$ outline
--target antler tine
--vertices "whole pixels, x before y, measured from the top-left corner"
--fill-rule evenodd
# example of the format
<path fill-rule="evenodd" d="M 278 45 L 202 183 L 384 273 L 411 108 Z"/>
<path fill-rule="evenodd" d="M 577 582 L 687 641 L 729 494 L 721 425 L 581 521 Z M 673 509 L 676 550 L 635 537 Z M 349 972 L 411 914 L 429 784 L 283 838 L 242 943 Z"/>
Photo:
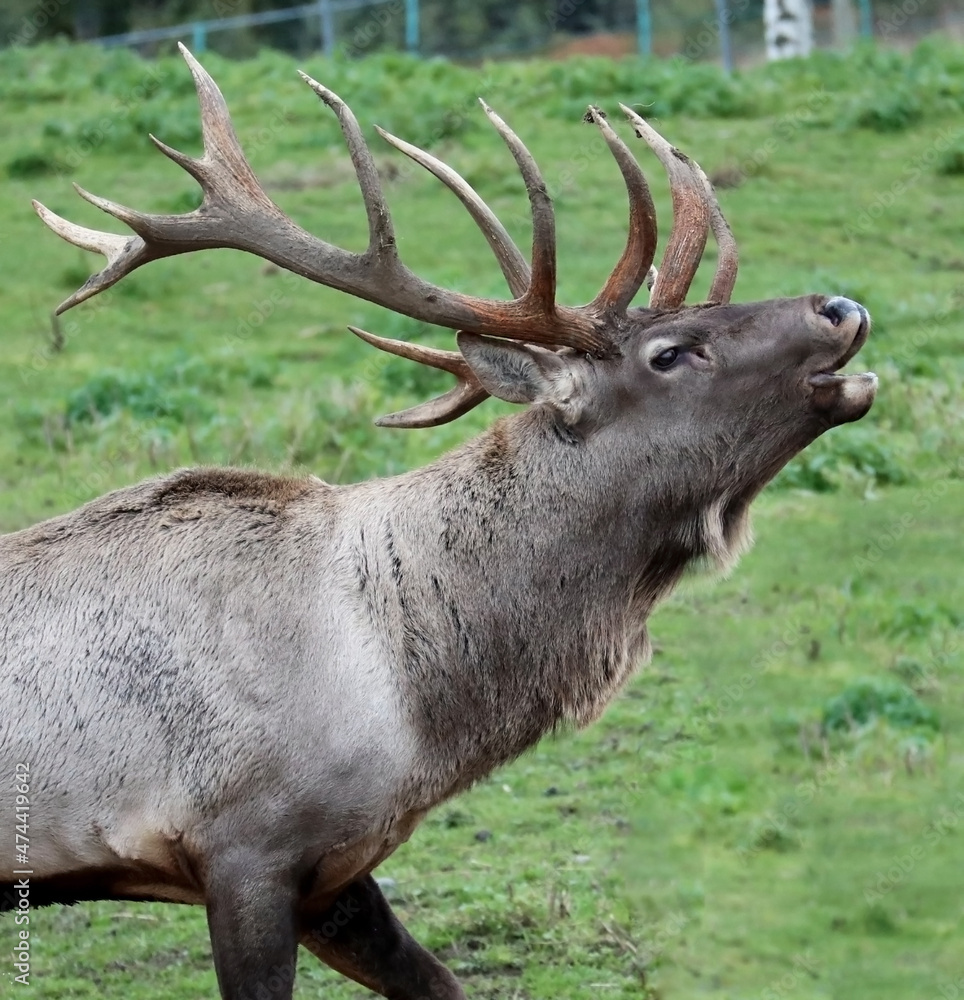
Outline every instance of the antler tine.
<path fill-rule="evenodd" d="M 32 206 L 48 227 L 64 240 L 84 250 L 100 253 L 107 258 L 108 264 L 99 274 L 93 276 L 78 290 L 61 303 L 54 312 L 58 315 L 69 308 L 89 298 L 113 284 L 136 267 L 153 258 L 141 237 L 127 237 L 86 228 L 64 219 L 44 206 L 38 200 L 32 200 Z"/>
<path fill-rule="evenodd" d="M 647 278 L 651 268 L 657 245 L 657 225 L 655 208 L 648 184 L 638 163 L 630 150 L 614 131 L 599 108 L 590 105 L 586 118 L 599 128 L 621 172 L 627 187 L 630 208 L 628 236 L 624 251 L 603 287 L 591 304 L 590 308 L 622 314 Z"/>
<path fill-rule="evenodd" d="M 378 336 L 350 325 L 349 330 L 361 339 L 380 350 L 453 374 L 457 379 L 457 385 L 442 395 L 407 409 L 380 417 L 374 422 L 380 426 L 402 428 L 422 428 L 435 426 L 454 420 L 483 401 L 488 395 L 463 357 L 459 352 L 446 351 L 412 343 Z"/>
<path fill-rule="evenodd" d="M 332 91 L 299 70 L 299 74 L 308 85 L 335 114 L 339 122 L 354 167 L 366 210 L 369 229 L 369 252 L 380 256 L 386 252 L 394 256 L 396 252 L 396 243 L 392 221 L 374 160 L 356 118 L 348 106 Z"/>
<path fill-rule="evenodd" d="M 621 104 L 621 108 L 634 126 L 637 136 L 644 139 L 659 159 L 669 175 L 674 213 L 673 225 L 650 301 L 652 308 L 676 308 L 682 304 L 698 267 L 708 238 L 711 212 L 701 171 L 692 160 L 669 143 L 632 109 Z"/>
<path fill-rule="evenodd" d="M 555 311 L 556 274 L 556 242 L 554 210 L 541 173 L 533 157 L 524 144 L 505 122 L 484 100 L 480 99 L 480 103 L 485 113 L 507 145 L 522 175 L 531 207 L 533 228 L 531 277 L 526 297 L 545 315 L 552 315 Z"/>
<path fill-rule="evenodd" d="M 104 290 L 143 264 L 155 259 L 209 247 L 224 246 L 248 249 L 245 239 L 232 231 L 225 216 L 242 203 L 250 215 L 253 210 L 284 218 L 263 192 L 240 147 L 226 104 L 216 84 L 185 47 L 179 43 L 179 47 L 192 73 L 198 95 L 205 153 L 201 160 L 191 157 L 150 136 L 157 148 L 192 175 L 202 187 L 203 199 L 200 209 L 181 215 L 154 215 L 140 212 L 89 192 L 75 184 L 77 193 L 96 207 L 128 225 L 138 235 L 126 237 L 80 227 L 61 218 L 37 201 L 32 202 L 42 220 L 61 237 L 80 248 L 101 253 L 107 258 L 107 266 L 89 278 L 82 287 L 57 307 L 57 315 Z"/>
<path fill-rule="evenodd" d="M 495 214 L 473 188 L 452 168 L 427 152 L 395 136 L 376 125 L 376 130 L 381 137 L 429 171 L 452 191 L 466 208 L 482 232 L 494 254 L 513 295 L 518 298 L 522 297 L 528 289 L 530 278 L 530 267 L 521 252 Z"/>
<path fill-rule="evenodd" d="M 721 304 L 729 302 L 737 278 L 738 268 L 738 250 L 736 240 L 731 229 L 720 208 L 713 188 L 704 172 L 700 169 L 710 207 L 710 225 L 718 250 L 717 266 L 708 296 L 708 301 Z"/>
<path fill-rule="evenodd" d="M 168 146 L 152 135 L 151 139 L 162 152 L 187 171 L 199 182 L 206 196 L 215 198 L 219 189 L 217 182 L 227 169 L 236 185 L 250 198 L 258 199 L 270 204 L 245 157 L 233 125 L 225 99 L 213 79 L 180 41 L 177 46 L 192 74 L 199 102 L 204 156 L 199 160 L 188 156 Z"/>

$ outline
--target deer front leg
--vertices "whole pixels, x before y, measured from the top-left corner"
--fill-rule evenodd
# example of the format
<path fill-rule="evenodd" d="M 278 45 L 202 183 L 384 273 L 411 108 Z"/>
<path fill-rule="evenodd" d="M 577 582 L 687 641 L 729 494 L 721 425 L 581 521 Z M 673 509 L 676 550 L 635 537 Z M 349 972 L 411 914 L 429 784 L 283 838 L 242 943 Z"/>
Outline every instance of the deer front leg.
<path fill-rule="evenodd" d="M 223 1000 L 291 1000 L 297 955 L 296 890 L 288 873 L 271 871 L 258 853 L 237 850 L 215 862 L 208 871 L 206 881 L 207 915 L 217 978 Z"/>
<path fill-rule="evenodd" d="M 465 995 L 453 974 L 411 937 L 392 911 L 373 877 L 369 875 L 346 888 L 329 908 L 313 914 L 301 914 L 301 944 L 330 967 L 390 1000 L 465 1000 Z"/>

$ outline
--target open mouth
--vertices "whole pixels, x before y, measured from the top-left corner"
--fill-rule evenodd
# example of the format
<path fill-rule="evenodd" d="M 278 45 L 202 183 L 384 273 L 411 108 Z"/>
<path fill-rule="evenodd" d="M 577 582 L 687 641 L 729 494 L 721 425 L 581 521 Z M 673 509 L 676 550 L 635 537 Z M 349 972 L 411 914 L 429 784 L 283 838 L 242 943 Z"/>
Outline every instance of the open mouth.
<path fill-rule="evenodd" d="M 857 327 L 850 345 L 832 365 L 810 376 L 809 381 L 814 388 L 826 388 L 841 384 L 852 379 L 877 382 L 877 376 L 869 372 L 854 374 L 843 374 L 839 372 L 859 351 L 867 341 L 871 326 L 870 316 L 863 307 L 848 300 L 844 300 L 850 309 L 846 312 L 839 308 L 833 308 L 840 299 L 831 299 L 825 308 L 824 314 L 835 327 L 851 322 L 859 317 Z"/>
<path fill-rule="evenodd" d="M 835 361 L 810 376 L 808 380 L 812 390 L 812 405 L 826 423 L 824 429 L 861 418 L 868 412 L 874 401 L 877 389 L 877 376 L 871 372 L 844 374 L 839 370 L 853 358 L 865 343 L 869 335 L 871 324 L 869 315 L 863 307 L 849 299 L 837 296 L 828 300 L 819 312 L 834 327 L 843 342 L 849 337 L 849 343 Z"/>
<path fill-rule="evenodd" d="M 869 380 L 876 383 L 877 377 L 874 372 L 851 373 L 825 372 L 820 372 L 810 376 L 809 381 L 810 385 L 815 388 L 826 388 L 845 383 L 850 380 Z"/>

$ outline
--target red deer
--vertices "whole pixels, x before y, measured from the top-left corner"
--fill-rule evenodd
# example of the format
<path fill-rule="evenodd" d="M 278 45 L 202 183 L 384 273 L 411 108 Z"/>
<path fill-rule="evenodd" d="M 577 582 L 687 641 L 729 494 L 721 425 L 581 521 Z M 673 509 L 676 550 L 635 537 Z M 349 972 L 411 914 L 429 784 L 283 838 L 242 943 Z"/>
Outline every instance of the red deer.
<path fill-rule="evenodd" d="M 457 332 L 458 351 L 441 351 L 354 331 L 375 347 L 454 373 L 458 384 L 445 395 L 379 421 L 398 428 L 431 425 L 456 418 L 489 395 L 528 406 L 428 466 L 397 477 L 341 486 L 238 469 L 186 469 L 107 494 L 66 515 L 0 538 L 0 732 L 4 775 L 29 767 L 31 904 L 107 898 L 204 904 L 224 1000 L 291 996 L 298 942 L 335 970 L 394 1000 L 456 1000 L 465 996 L 452 973 L 408 935 L 385 901 L 371 872 L 410 836 L 426 812 L 524 751 L 557 725 L 584 726 L 597 717 L 648 652 L 646 618 L 694 559 L 729 566 L 745 544 L 748 505 L 784 464 L 828 428 L 863 417 L 875 398 L 876 376 L 838 373 L 866 340 L 871 322 L 863 306 L 822 294 L 731 305 L 737 268 L 736 245 L 703 172 L 628 108 L 629 121 L 669 171 L 675 219 L 647 308 L 630 304 L 651 273 L 656 244 L 655 208 L 640 166 L 598 108 L 587 112 L 620 169 L 629 193 L 629 234 L 623 253 L 595 299 L 579 307 L 557 305 L 554 211 L 534 159 L 506 123 L 484 108 L 525 178 L 533 223 L 531 264 L 466 180 L 430 154 L 382 133 L 454 192 L 485 234 L 514 297 L 503 301 L 455 293 L 420 279 L 401 262 L 375 164 L 352 112 L 332 91 L 304 77 L 339 120 L 364 197 L 371 241 L 363 253 L 350 253 L 301 230 L 269 200 L 242 154 L 221 92 L 186 50 L 199 95 L 205 147 L 200 159 L 154 143 L 201 184 L 203 204 L 185 215 L 149 215 L 82 191 L 83 197 L 133 229 L 130 238 L 77 226 L 36 205 L 46 224 L 71 244 L 106 255 L 107 265 L 59 308 L 73 307 L 155 258 L 217 247 L 242 249 L 325 285 Z M 5 807 L 0 822 L 0 895 L 7 910 L 19 903 L 13 812 Z M 720 248 L 708 303 L 683 305 L 711 231 Z"/>

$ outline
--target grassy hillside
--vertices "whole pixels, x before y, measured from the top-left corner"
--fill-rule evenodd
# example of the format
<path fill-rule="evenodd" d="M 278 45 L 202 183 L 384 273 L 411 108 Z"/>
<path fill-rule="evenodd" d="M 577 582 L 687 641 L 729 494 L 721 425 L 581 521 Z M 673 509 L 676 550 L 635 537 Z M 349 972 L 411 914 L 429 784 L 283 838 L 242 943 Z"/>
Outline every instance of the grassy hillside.
<path fill-rule="evenodd" d="M 725 583 L 691 582 L 652 619 L 659 652 L 598 726 L 551 740 L 434 815 L 382 869 L 403 919 L 465 979 L 471 997 L 528 1000 L 608 998 L 939 998 L 963 981 L 960 823 L 964 815 L 961 539 L 964 339 L 964 54 L 933 42 L 907 56 L 869 51 L 762 69 L 729 81 L 710 67 L 584 60 L 461 68 L 394 57 L 302 67 L 350 100 L 359 117 L 433 149 L 469 178 L 523 244 L 527 237 L 523 190 L 506 151 L 473 103 L 481 93 L 514 125 L 541 162 L 558 208 L 562 302 L 592 297 L 622 248 L 626 204 L 616 169 L 595 131 L 578 122 L 586 103 L 636 103 L 713 175 L 741 246 L 741 300 L 817 291 L 848 293 L 871 309 L 876 330 L 858 362 L 882 376 L 877 405 L 865 421 L 833 431 L 792 464 L 757 505 L 757 546 Z M 426 397 L 445 381 L 374 353 L 343 331 L 346 324 L 445 345 L 452 339 L 228 251 L 155 263 L 51 326 L 50 310 L 100 264 L 45 231 L 28 205 L 32 196 L 79 223 L 101 226 L 106 218 L 72 194 L 69 180 L 144 210 L 183 211 L 197 203 L 193 182 L 147 143 L 146 131 L 190 152 L 198 147 L 196 108 L 187 69 L 176 59 L 144 64 L 127 53 L 56 47 L 0 53 L 0 93 L 7 125 L 0 136 L 0 248 L 5 272 L 0 400 L 0 530 L 13 530 L 150 473 L 198 462 L 250 463 L 342 481 L 410 469 L 487 425 L 502 407 L 492 402 L 445 429 L 399 433 L 372 428 L 371 417 Z M 216 994 L 202 912 L 175 907 L 96 904 L 35 913 L 33 996 L 188 999 Z M 334 122 L 281 55 L 240 63 L 204 60 L 222 85 L 251 160 L 272 196 L 306 228 L 352 249 L 364 246 L 364 214 Z M 405 261 L 432 280 L 485 295 L 504 292 L 485 245 L 447 191 L 378 145 Z M 304 957 L 297 996 L 347 998 L 366 995 Z M 667 233 L 669 209 L 665 180 L 641 148 Z M 710 252 L 692 299 L 707 288 Z"/>

